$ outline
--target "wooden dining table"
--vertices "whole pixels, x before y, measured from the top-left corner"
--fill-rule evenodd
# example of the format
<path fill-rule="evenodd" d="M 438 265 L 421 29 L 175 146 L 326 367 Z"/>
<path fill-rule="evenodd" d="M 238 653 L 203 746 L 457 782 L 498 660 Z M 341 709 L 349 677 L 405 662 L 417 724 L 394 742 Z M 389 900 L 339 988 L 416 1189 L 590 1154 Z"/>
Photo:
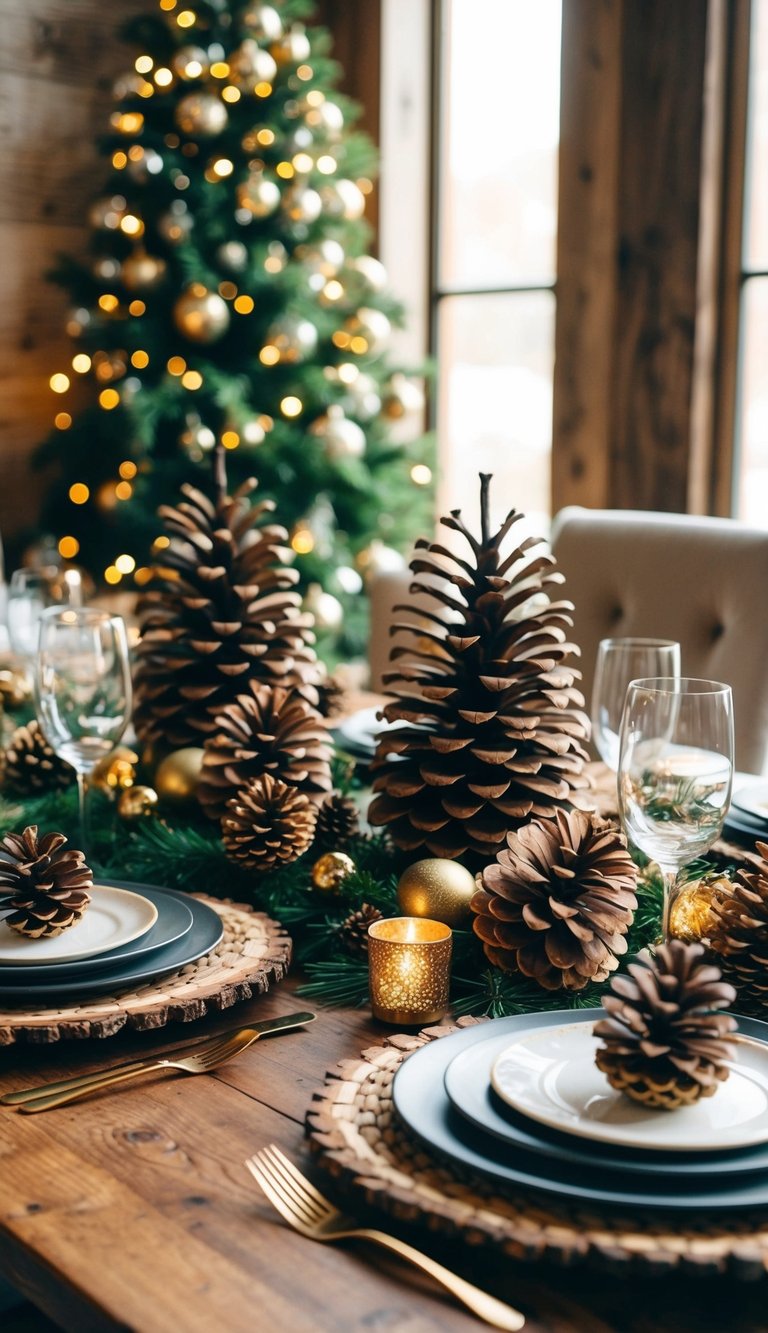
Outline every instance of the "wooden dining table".
<path fill-rule="evenodd" d="M 49 1321 L 70 1332 L 132 1330 L 142 1333 L 316 1333 L 320 1330 L 420 1333 L 439 1329 L 467 1333 L 483 1325 L 427 1279 L 396 1259 L 358 1242 L 322 1246 L 290 1230 L 260 1192 L 244 1163 L 259 1147 L 276 1143 L 332 1197 L 335 1182 L 317 1167 L 305 1136 L 305 1115 L 328 1070 L 379 1041 L 390 1031 L 363 1009 L 317 1007 L 296 991 L 302 976 L 293 974 L 266 994 L 192 1024 L 98 1040 L 69 1040 L 43 1046 L 17 1044 L 0 1050 L 0 1093 L 78 1074 L 302 1008 L 316 1009 L 318 1019 L 305 1028 L 261 1040 L 215 1072 L 198 1076 L 163 1071 L 32 1117 L 0 1106 L 0 1272 L 29 1304 L 18 1330 L 50 1329 Z M 744 1333 L 768 1329 L 768 1294 L 765 1284 L 699 1276 L 698 1272 L 624 1274 L 519 1261 L 494 1251 L 447 1241 L 424 1229 L 389 1220 L 384 1224 L 445 1264 L 523 1311 L 529 1333 L 665 1333 L 680 1330 Z"/>

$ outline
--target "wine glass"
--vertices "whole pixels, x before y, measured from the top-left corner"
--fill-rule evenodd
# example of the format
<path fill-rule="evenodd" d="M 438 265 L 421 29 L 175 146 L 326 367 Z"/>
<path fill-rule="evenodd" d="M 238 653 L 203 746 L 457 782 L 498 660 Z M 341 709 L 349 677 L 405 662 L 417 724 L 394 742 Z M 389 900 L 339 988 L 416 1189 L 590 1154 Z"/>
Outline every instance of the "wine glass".
<path fill-rule="evenodd" d="M 731 687 L 717 681 L 671 677 L 633 680 L 628 688 L 621 722 L 618 776 L 619 810 L 626 836 L 658 865 L 664 882 L 662 933 L 668 939 L 670 915 L 679 871 L 688 861 L 703 854 L 719 837 L 730 801 L 734 751 L 733 711 Z"/>
<path fill-rule="evenodd" d="M 668 638 L 620 637 L 601 639 L 597 654 L 591 705 L 592 739 L 600 757 L 609 768 L 616 772 L 619 759 L 619 730 L 628 685 L 632 680 L 654 677 L 679 677 L 681 670 L 680 644 Z"/>
<path fill-rule="evenodd" d="M 95 608 L 69 608 L 51 607 L 41 612 L 34 684 L 36 709 L 42 731 L 54 751 L 74 767 L 77 777 L 82 851 L 88 851 L 87 778 L 97 763 L 114 748 L 129 720 L 131 704 L 131 683 L 126 629 L 122 619 Z"/>
<path fill-rule="evenodd" d="M 79 571 L 73 570 L 63 571 L 57 568 L 33 568 L 21 567 L 12 574 L 8 591 L 7 608 L 7 619 L 9 640 L 12 650 L 23 662 L 29 672 L 37 648 L 40 617 L 43 610 L 51 606 L 61 605 L 80 606 L 82 599 L 82 589 Z"/>

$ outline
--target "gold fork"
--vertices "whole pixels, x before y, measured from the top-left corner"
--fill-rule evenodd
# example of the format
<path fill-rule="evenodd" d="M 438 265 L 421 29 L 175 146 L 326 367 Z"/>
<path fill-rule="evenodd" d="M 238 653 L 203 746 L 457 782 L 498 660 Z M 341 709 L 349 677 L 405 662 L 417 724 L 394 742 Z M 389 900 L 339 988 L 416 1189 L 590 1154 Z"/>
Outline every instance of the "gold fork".
<path fill-rule="evenodd" d="M 273 1144 L 258 1152 L 245 1163 L 266 1196 L 283 1218 L 296 1230 L 307 1237 L 322 1242 L 332 1242 L 350 1238 L 367 1240 L 395 1253 L 435 1279 L 480 1318 L 492 1326 L 504 1330 L 520 1330 L 526 1322 L 523 1315 L 450 1271 L 430 1257 L 395 1237 L 374 1229 L 359 1226 L 354 1218 L 344 1214 L 319 1192 L 283 1153 Z"/>
<path fill-rule="evenodd" d="M 209 1072 L 243 1051 L 263 1035 L 302 1026 L 314 1020 L 316 1014 L 302 1011 L 227 1033 L 197 1046 L 189 1053 L 179 1051 L 165 1056 L 118 1066 L 93 1074 L 5 1094 L 0 1100 L 5 1105 L 15 1106 L 24 1113 L 31 1114 L 50 1109 L 78 1099 L 94 1091 L 126 1081 L 155 1070 L 178 1069 L 194 1074 Z"/>

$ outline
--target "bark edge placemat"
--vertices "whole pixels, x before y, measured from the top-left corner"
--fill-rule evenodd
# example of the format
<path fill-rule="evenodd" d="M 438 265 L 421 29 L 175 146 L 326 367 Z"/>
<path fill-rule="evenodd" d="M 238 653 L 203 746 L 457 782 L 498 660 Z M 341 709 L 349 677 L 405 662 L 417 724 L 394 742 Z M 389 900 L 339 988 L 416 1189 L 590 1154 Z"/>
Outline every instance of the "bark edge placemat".
<path fill-rule="evenodd" d="M 0 1001 L 0 1047 L 22 1042 L 43 1044 L 69 1038 L 107 1038 L 125 1029 L 144 1030 L 160 1028 L 171 1022 L 190 1022 L 267 991 L 270 985 L 284 978 L 291 960 L 292 942 L 284 928 L 266 915 L 247 906 L 199 894 L 189 895 L 206 904 L 222 918 L 223 935 L 219 944 L 207 954 L 163 978 L 119 993 L 84 997 L 81 1002 L 65 1001 L 59 1005 L 41 1004 L 22 1009 Z"/>
<path fill-rule="evenodd" d="M 531 1192 L 500 1193 L 493 1181 L 464 1182 L 401 1125 L 392 1107 L 391 1083 L 402 1061 L 420 1046 L 482 1020 L 468 1018 L 413 1034 L 395 1034 L 330 1070 L 307 1112 L 307 1132 L 320 1165 L 340 1183 L 350 1210 L 372 1209 L 474 1246 L 489 1246 L 517 1259 L 568 1264 L 581 1263 L 622 1271 L 719 1273 L 751 1280 L 768 1274 L 768 1214 L 728 1213 L 720 1225 L 707 1219 L 631 1217 L 581 1204 L 572 1207 L 555 1205 Z"/>

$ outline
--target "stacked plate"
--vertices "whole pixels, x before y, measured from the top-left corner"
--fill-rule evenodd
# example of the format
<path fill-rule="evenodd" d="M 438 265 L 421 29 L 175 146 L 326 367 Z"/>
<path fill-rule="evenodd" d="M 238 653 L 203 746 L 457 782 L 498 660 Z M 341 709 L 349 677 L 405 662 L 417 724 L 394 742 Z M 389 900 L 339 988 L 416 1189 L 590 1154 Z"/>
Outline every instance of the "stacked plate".
<path fill-rule="evenodd" d="M 726 818 L 724 832 L 726 836 L 729 832 L 743 838 L 768 840 L 768 783 L 756 780 L 740 785 L 737 774 L 731 805 Z"/>
<path fill-rule="evenodd" d="M 477 1173 L 505 1186 L 604 1205 L 657 1210 L 738 1209 L 768 1206 L 768 1023 L 739 1018 L 739 1031 L 757 1041 L 740 1046 L 729 1076 L 712 1097 L 672 1112 L 647 1110 L 613 1090 L 593 1062 L 597 1042 L 591 1031 L 601 1009 L 518 1016 L 473 1026 L 422 1047 L 404 1062 L 393 1080 L 395 1110 L 408 1129 L 461 1173 Z"/>
<path fill-rule="evenodd" d="M 16 933 L 0 919 L 0 998 L 22 1002 L 55 1000 L 130 989 L 175 971 L 212 950 L 222 938 L 222 921 L 213 909 L 184 893 L 156 887 L 113 881 L 92 886 L 90 903 L 81 920 L 60 935 L 49 939 L 31 940 Z"/>

